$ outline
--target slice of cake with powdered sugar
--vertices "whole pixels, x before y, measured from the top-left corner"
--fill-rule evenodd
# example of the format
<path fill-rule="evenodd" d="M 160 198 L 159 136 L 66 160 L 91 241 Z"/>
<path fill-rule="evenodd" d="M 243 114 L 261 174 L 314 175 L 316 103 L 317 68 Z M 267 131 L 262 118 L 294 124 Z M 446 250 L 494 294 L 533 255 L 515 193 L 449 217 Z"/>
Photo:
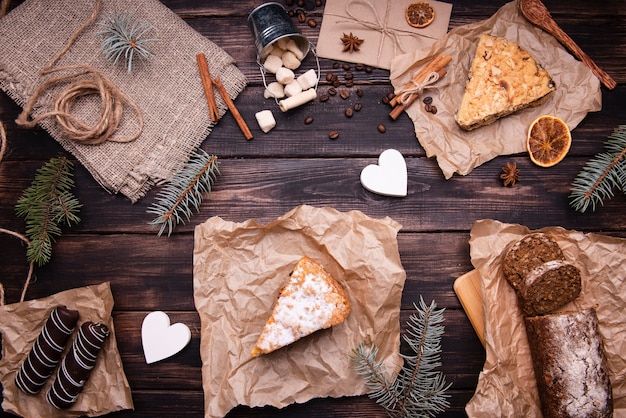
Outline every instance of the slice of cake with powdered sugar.
<path fill-rule="evenodd" d="M 271 315 L 267 321 L 251 353 L 253 357 L 275 351 L 319 330 L 328 328 L 343 323 L 350 311 L 350 302 L 343 288 L 321 265 L 311 258 L 304 256 L 298 262 L 285 286 L 281 289 Z"/>

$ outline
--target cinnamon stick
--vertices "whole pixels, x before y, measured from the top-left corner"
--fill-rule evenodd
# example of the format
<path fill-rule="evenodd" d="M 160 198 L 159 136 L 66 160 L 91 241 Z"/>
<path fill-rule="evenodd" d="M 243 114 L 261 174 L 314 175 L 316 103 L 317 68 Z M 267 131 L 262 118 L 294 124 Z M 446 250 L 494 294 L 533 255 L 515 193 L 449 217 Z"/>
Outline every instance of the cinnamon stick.
<path fill-rule="evenodd" d="M 234 103 L 229 96 L 226 90 L 219 77 L 213 80 L 213 84 L 233 115 L 236 122 L 247 140 L 254 138 L 252 134 L 246 123 L 236 107 Z"/>
<path fill-rule="evenodd" d="M 413 76 L 412 80 L 404 85 L 401 90 L 411 89 L 415 84 L 419 84 L 423 82 L 429 74 L 433 72 L 437 72 L 441 69 L 445 67 L 452 59 L 450 55 L 444 55 L 438 54 L 435 58 L 428 63 L 414 76 Z M 395 97 L 390 100 L 389 104 L 392 106 L 396 106 L 399 102 L 400 95 L 396 95 Z"/>
<path fill-rule="evenodd" d="M 204 53 L 200 53 L 196 55 L 197 63 L 203 87 L 207 101 L 210 116 L 212 121 L 215 123 L 219 120 L 219 113 L 213 89 L 213 85 L 206 58 Z"/>
<path fill-rule="evenodd" d="M 395 121 L 402 113 L 406 109 L 413 103 L 417 100 L 418 96 L 417 94 L 412 94 L 405 103 L 400 103 L 395 106 L 392 110 L 389 115 Z M 444 68 L 440 68 L 437 73 L 440 80 L 447 72 Z"/>

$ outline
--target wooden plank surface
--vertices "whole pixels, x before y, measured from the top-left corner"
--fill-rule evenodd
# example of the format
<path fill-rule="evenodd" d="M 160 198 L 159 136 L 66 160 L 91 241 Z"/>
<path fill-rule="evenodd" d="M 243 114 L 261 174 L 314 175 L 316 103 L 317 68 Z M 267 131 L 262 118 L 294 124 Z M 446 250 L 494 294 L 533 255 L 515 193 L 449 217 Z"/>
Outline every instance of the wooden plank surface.
<path fill-rule="evenodd" d="M 356 87 L 363 89 L 362 110 L 349 120 L 342 114 L 346 106 L 357 102 L 354 93 L 346 102 L 336 97 L 323 104 L 318 101 L 280 116 L 280 125 L 268 135 L 260 133 L 253 116 L 266 103 L 262 98 L 263 87 L 246 21 L 249 12 L 262 1 L 190 0 L 163 0 L 164 4 L 182 17 L 191 27 L 226 50 L 249 79 L 249 85 L 235 102 L 256 137 L 246 142 L 230 114 L 226 115 L 201 147 L 220 158 L 222 172 L 209 199 L 187 225 L 178 226 L 171 237 L 157 237 L 146 210 L 159 190 L 155 189 L 134 205 L 123 196 L 106 193 L 82 166 L 76 165 L 76 194 L 83 204 L 80 224 L 66 230 L 54 247 L 52 263 L 36 270 L 36 281 L 30 285 L 27 298 L 38 298 L 71 288 L 110 281 L 115 302 L 113 317 L 120 351 L 133 394 L 136 410 L 110 414 L 117 417 L 196 417 L 204 415 L 199 351 L 200 321 L 193 303 L 192 267 L 193 227 L 214 215 L 236 222 L 252 219 L 267 223 L 299 205 L 330 206 L 342 211 L 359 210 L 375 218 L 390 216 L 402 225 L 398 240 L 402 263 L 408 275 L 401 303 L 402 328 L 420 297 L 446 308 L 441 367 L 451 385 L 451 408 L 442 417 L 465 417 L 464 407 L 474 392 L 485 357 L 484 349 L 454 290 L 455 280 L 472 270 L 469 254 L 469 232 L 476 219 L 492 219 L 534 227 L 556 226 L 626 238 L 625 195 L 619 194 L 594 213 L 579 214 L 569 208 L 567 198 L 572 180 L 589 158 L 603 149 L 603 142 L 617 125 L 626 123 L 626 66 L 626 10 L 620 0 L 591 3 L 585 0 L 545 0 L 556 22 L 619 84 L 613 91 L 602 89 L 603 110 L 588 115 L 573 132 L 573 145 L 566 160 L 549 170 L 534 166 L 525 154 L 497 158 L 475 169 L 470 175 L 445 180 L 435 161 L 427 157 L 415 137 L 412 124 L 404 114 L 395 122 L 388 119 L 389 108 L 381 99 L 392 90 L 387 71 L 376 69 L 371 73 L 354 71 Z M 0 119 L 7 129 L 8 151 L 0 165 L 0 227 L 24 232 L 24 222 L 15 215 L 15 203 L 43 163 L 65 151 L 41 129 L 23 129 L 13 123 L 21 108 L 0 92 Z M 185 350 L 169 360 L 146 367 L 141 348 L 140 330 L 142 318 L 152 310 L 165 310 L 174 321 L 189 324 L 193 340 Z M 282 409 L 237 407 L 227 417 L 386 417 L 384 411 L 366 396 L 336 399 L 316 399 Z M 359 171 L 387 148 L 395 148 L 405 156 L 409 173 L 408 196 L 398 200 L 368 193 L 359 183 Z M 27 270 L 23 246 L 14 238 L 0 234 L 0 281 L 5 287 L 7 304 L 18 300 Z M 450 28 L 487 18 L 507 2 L 502 0 L 454 0 Z M 521 182 L 513 188 L 504 188 L 499 178 L 501 167 L 511 160 L 521 168 Z M 316 7 L 307 13 L 319 22 L 316 28 L 300 25 L 302 32 L 316 44 L 323 10 Z M 334 70 L 332 60 L 321 59 L 322 75 Z M 327 136 L 329 130 L 340 130 L 340 138 L 332 142 Z M 382 122 L 388 131 L 381 135 L 375 128 Z M 302 123 L 307 115 L 316 119 L 310 126 Z M 310 55 L 303 65 L 313 65 Z M 11 9 L 21 2 L 11 1 Z M 404 342 L 400 350 L 409 352 Z M 324 80 L 319 88 L 328 89 Z"/>

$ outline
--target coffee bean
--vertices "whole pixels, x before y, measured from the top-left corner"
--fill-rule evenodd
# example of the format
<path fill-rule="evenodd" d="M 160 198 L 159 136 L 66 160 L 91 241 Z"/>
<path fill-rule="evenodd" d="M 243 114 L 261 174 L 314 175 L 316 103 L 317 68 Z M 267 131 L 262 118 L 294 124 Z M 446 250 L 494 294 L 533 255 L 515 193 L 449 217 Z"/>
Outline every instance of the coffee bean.
<path fill-rule="evenodd" d="M 328 135 L 329 139 L 333 140 L 338 138 L 339 136 L 339 132 L 337 131 L 330 131 Z"/>
<path fill-rule="evenodd" d="M 349 71 L 345 73 L 344 78 L 347 80 L 352 80 L 353 78 L 353 73 Z"/>
<path fill-rule="evenodd" d="M 297 0 L 297 6 L 300 7 L 304 7 L 305 5 L 305 0 Z"/>
<path fill-rule="evenodd" d="M 290 10 L 286 13 L 288 13 L 289 17 L 294 17 L 295 14 L 293 10 Z"/>
<path fill-rule="evenodd" d="M 306 21 L 306 17 L 304 13 L 303 12 L 299 12 L 297 15 L 297 19 L 299 23 L 304 23 Z"/>
<path fill-rule="evenodd" d="M 304 119 L 304 124 L 307 125 L 311 124 L 314 120 L 314 118 L 310 116 L 309 116 Z"/>
<path fill-rule="evenodd" d="M 430 96 L 426 96 L 425 98 L 424 96 L 423 103 L 427 104 L 431 104 L 433 101 L 432 97 Z"/>
<path fill-rule="evenodd" d="M 338 62 L 333 62 L 332 68 L 333 67 L 334 69 L 338 69 L 340 67 L 340 63 Z"/>
<path fill-rule="evenodd" d="M 371 73 L 373 72 L 373 68 L 370 66 L 365 66 L 364 71 L 367 73 Z"/>
<path fill-rule="evenodd" d="M 387 132 L 386 131 L 386 127 L 382 124 L 379 124 L 377 127 L 378 132 L 383 133 Z"/>
<path fill-rule="evenodd" d="M 353 109 L 351 107 L 347 107 L 349 108 L 346 108 L 345 112 L 344 112 L 346 117 L 351 118 L 353 115 Z"/>
<path fill-rule="evenodd" d="M 326 102 L 330 98 L 328 94 L 321 94 L 319 98 L 321 102 Z"/>
<path fill-rule="evenodd" d="M 309 18 L 307 21 L 307 25 L 312 28 L 315 28 L 317 25 L 317 21 L 313 18 Z"/>
<path fill-rule="evenodd" d="M 349 88 L 353 87 L 354 85 L 354 81 L 352 80 L 348 80 L 345 82 L 345 86 Z"/>
<path fill-rule="evenodd" d="M 345 62 L 342 66 L 343 70 L 345 71 L 349 71 L 350 69 L 350 64 L 346 63 Z"/>
<path fill-rule="evenodd" d="M 332 85 L 336 88 L 340 86 L 341 84 L 340 80 L 336 79 L 332 82 Z"/>
<path fill-rule="evenodd" d="M 364 64 L 359 63 L 355 65 L 355 69 L 358 71 L 362 71 L 364 68 L 365 67 Z"/>
<path fill-rule="evenodd" d="M 359 88 L 359 89 L 356 90 L 356 93 L 358 97 L 363 97 L 363 90 Z"/>
<path fill-rule="evenodd" d="M 432 105 L 430 104 L 426 104 L 425 107 L 424 106 L 426 112 L 431 112 L 431 109 Z"/>
<path fill-rule="evenodd" d="M 389 98 L 387 96 L 383 96 L 382 99 L 381 99 L 384 104 L 388 104 L 389 102 Z"/>
<path fill-rule="evenodd" d="M 316 0 L 315 2 L 315 6 L 317 7 L 321 7 L 323 4 L 322 0 Z"/>
<path fill-rule="evenodd" d="M 335 96 L 337 93 L 337 91 L 335 87 L 332 87 L 328 89 L 328 94 L 332 96 Z"/>
<path fill-rule="evenodd" d="M 359 112 L 362 108 L 362 104 L 360 102 L 356 102 L 358 103 L 355 103 L 353 107 L 355 112 L 356 111 Z"/>
<path fill-rule="evenodd" d="M 326 79 L 326 81 L 331 82 L 333 79 L 333 73 L 331 72 L 327 72 L 325 77 Z"/>
<path fill-rule="evenodd" d="M 389 92 L 391 93 L 388 93 L 387 97 L 390 101 L 395 97 L 395 93 L 393 92 Z"/>
<path fill-rule="evenodd" d="M 433 114 L 436 114 L 437 112 L 437 107 L 435 105 L 431 105 L 431 110 L 429 111 Z"/>
<path fill-rule="evenodd" d="M 340 92 L 340 97 L 345 100 L 346 99 L 350 97 L 350 91 L 346 89 L 341 89 Z"/>

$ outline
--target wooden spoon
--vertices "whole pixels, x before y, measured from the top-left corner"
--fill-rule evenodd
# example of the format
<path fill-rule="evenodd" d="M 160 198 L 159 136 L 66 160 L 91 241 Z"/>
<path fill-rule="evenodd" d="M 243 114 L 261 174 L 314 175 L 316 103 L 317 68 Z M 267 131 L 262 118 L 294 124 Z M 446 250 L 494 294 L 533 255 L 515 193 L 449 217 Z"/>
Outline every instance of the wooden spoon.
<path fill-rule="evenodd" d="M 553 19 L 545 5 L 539 0 L 520 0 L 519 5 L 520 10 L 525 17 L 532 23 L 554 36 L 558 40 L 581 61 L 586 64 L 604 85 L 609 89 L 613 89 L 617 84 L 614 79 L 605 72 L 599 67 L 595 63 L 589 56 L 585 54 L 579 46 L 563 31 Z"/>

